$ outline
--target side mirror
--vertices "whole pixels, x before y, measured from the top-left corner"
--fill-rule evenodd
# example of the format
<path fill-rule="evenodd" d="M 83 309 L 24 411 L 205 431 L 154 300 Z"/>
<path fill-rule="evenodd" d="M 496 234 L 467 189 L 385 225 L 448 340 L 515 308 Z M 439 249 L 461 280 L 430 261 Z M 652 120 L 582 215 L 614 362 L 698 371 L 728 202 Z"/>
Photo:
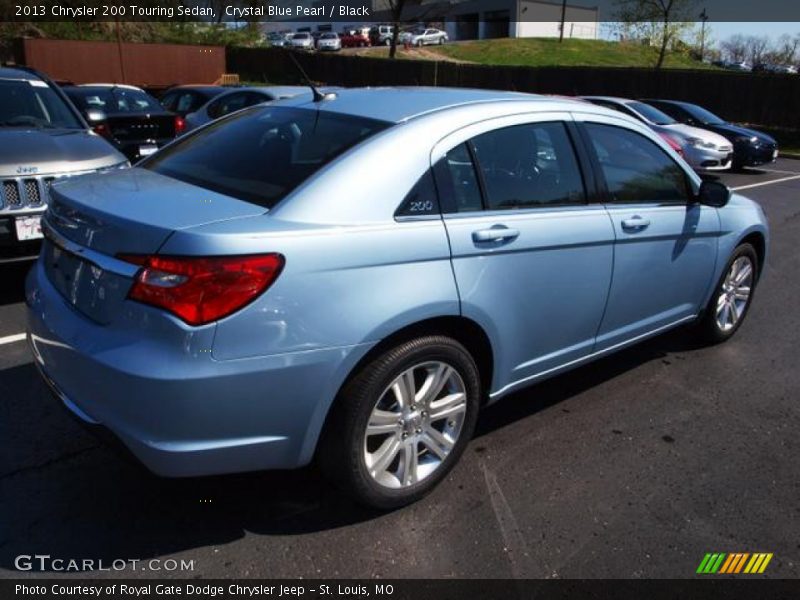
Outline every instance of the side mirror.
<path fill-rule="evenodd" d="M 697 202 L 704 205 L 713 207 L 720 208 L 726 205 L 730 198 L 731 192 L 729 188 L 718 181 L 703 181 L 696 197 Z"/>
<path fill-rule="evenodd" d="M 90 125 L 94 125 L 98 123 L 106 120 L 106 115 L 104 111 L 97 109 L 92 108 L 86 111 L 86 118 Z"/>

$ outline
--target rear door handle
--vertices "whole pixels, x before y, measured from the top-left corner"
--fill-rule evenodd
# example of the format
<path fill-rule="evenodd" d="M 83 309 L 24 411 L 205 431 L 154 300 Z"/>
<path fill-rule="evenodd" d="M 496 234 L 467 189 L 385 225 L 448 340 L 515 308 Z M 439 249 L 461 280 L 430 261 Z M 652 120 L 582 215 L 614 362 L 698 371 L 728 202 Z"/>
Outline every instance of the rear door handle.
<path fill-rule="evenodd" d="M 650 220 L 641 217 L 636 215 L 628 219 L 623 220 L 621 223 L 623 229 L 627 231 L 633 231 L 631 232 L 641 231 L 647 228 L 650 224 Z"/>
<path fill-rule="evenodd" d="M 502 225 L 496 225 L 491 228 L 474 231 L 472 234 L 473 241 L 476 243 L 499 242 L 510 241 L 516 238 L 520 235 L 520 231 L 516 229 L 512 229 Z"/>

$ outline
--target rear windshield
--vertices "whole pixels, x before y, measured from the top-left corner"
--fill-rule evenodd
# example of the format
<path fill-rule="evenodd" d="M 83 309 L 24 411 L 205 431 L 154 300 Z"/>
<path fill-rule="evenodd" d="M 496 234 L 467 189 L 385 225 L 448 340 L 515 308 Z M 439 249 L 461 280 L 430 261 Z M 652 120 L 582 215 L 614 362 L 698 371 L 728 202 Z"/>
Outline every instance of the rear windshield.
<path fill-rule="evenodd" d="M 157 101 L 142 90 L 117 87 L 109 88 L 71 88 L 66 92 L 82 109 L 98 109 L 108 113 L 141 113 L 160 112 L 162 108 Z"/>
<path fill-rule="evenodd" d="M 73 112 L 56 92 L 45 83 L 37 80 L 33 84 L 26 80 L 0 80 L 0 127 L 22 127 L 83 129 L 83 126 Z"/>
<path fill-rule="evenodd" d="M 170 177 L 265 207 L 270 208 L 324 165 L 355 145 L 388 127 L 390 123 L 309 109 L 269 106 L 256 106 L 225 118 L 173 144 L 139 165 Z"/>

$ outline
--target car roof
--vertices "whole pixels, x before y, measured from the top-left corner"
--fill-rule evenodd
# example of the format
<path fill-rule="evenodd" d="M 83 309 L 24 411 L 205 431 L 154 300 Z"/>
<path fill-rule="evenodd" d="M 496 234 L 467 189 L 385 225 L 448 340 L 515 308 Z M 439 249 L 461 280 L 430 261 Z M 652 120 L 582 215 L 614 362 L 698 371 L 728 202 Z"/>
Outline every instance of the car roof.
<path fill-rule="evenodd" d="M 249 91 L 262 92 L 269 92 L 273 97 L 284 98 L 290 98 L 305 93 L 310 93 L 309 87 L 305 86 L 268 86 L 245 86 L 228 88 L 224 93 L 227 94 L 235 92 Z M 215 99 L 222 95 L 221 93 L 220 96 L 216 96 Z"/>
<path fill-rule="evenodd" d="M 652 99 L 642 99 L 641 101 L 646 103 L 651 101 L 680 106 L 695 106 L 694 104 L 686 102 L 671 100 L 654 98 Z"/>
<path fill-rule="evenodd" d="M 429 87 L 381 87 L 377 88 L 353 88 L 336 90 L 330 98 L 316 104 L 306 98 L 298 98 L 287 100 L 284 104 L 304 107 L 397 123 L 409 120 L 429 113 L 467 105 L 506 101 L 543 102 L 551 105 L 555 102 L 573 109 L 575 104 L 585 104 L 575 100 L 563 99 L 556 100 L 552 98 L 527 93 L 459 88 Z"/>
<path fill-rule="evenodd" d="M 85 84 L 79 84 L 73 87 L 84 88 L 116 88 L 133 90 L 140 91 L 144 91 L 140 88 L 132 85 L 127 84 L 107 83 L 89 83 Z"/>
<path fill-rule="evenodd" d="M 591 101 L 595 100 L 621 104 L 627 104 L 638 101 L 626 98 L 611 96 L 581 96 L 581 98 Z"/>
<path fill-rule="evenodd" d="M 205 84 L 182 84 L 167 89 L 165 93 L 169 92 L 182 90 L 204 92 L 222 92 L 239 88 L 237 86 L 232 87 L 228 86 L 221 86 Z"/>
<path fill-rule="evenodd" d="M 42 81 L 41 77 L 35 73 L 29 70 L 12 67 L 0 67 L 0 79 L 26 80 L 27 81 Z"/>

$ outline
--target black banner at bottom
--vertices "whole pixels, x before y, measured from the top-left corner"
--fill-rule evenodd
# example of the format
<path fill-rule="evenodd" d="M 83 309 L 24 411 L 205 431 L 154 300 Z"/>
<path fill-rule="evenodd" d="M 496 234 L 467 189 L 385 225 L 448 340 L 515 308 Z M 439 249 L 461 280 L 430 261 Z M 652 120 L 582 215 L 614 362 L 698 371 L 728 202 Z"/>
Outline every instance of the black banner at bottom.
<path fill-rule="evenodd" d="M 800 580 L 737 579 L 720 577 L 714 579 L 664 580 L 422 580 L 415 579 L 377 580 L 173 580 L 64 579 L 34 578 L 0 580 L 0 596 L 3 600 L 28 598 L 45 599 L 83 598 L 108 600 L 127 599 L 149 600 L 156 599 L 237 599 L 326 600 L 331 599 L 420 600 L 571 599 L 657 600 L 664 599 L 732 600 L 740 598 L 750 600 L 794 600 L 800 596 Z"/>

